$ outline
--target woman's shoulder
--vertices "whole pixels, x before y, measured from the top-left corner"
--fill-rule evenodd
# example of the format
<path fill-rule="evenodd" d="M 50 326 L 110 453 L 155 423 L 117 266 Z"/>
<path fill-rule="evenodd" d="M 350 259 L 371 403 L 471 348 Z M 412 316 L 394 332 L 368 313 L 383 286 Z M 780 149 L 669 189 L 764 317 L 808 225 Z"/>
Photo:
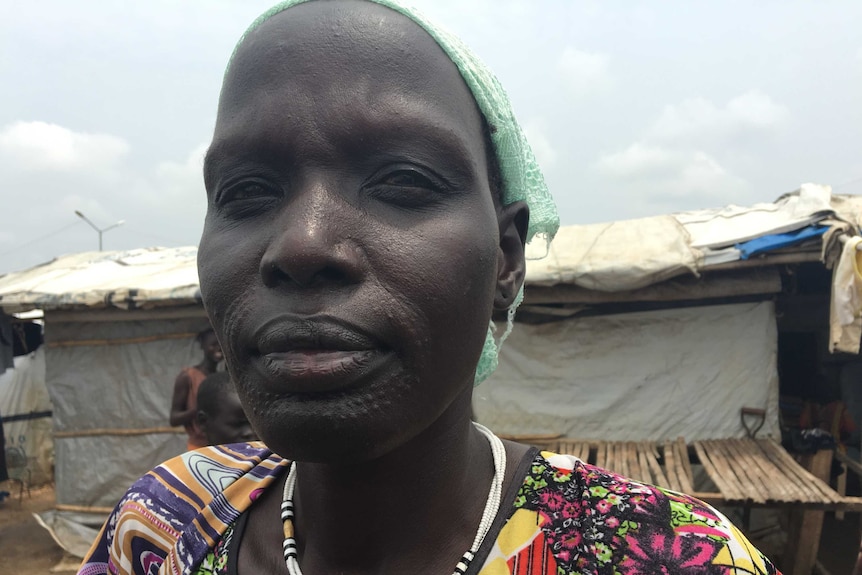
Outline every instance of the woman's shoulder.
<path fill-rule="evenodd" d="M 517 553 L 528 551 L 534 553 L 536 544 L 550 551 L 548 559 L 565 572 L 610 572 L 611 567 L 622 573 L 666 572 L 683 573 L 777 573 L 775 568 L 741 533 L 725 516 L 709 505 L 690 496 L 622 477 L 610 471 L 588 464 L 573 456 L 542 452 L 535 456 L 516 497 L 512 516 L 500 534 L 505 546 Z"/>
<path fill-rule="evenodd" d="M 201 559 L 209 548 L 212 540 L 220 535 L 257 497 L 275 478 L 287 463 L 259 442 L 207 447 L 184 453 L 156 467 L 136 481 L 127 491 L 110 515 L 83 565 L 92 568 L 86 573 L 149 573 L 153 565 L 159 566 L 166 560 L 184 565 Z M 181 547 L 182 553 L 171 553 Z"/>

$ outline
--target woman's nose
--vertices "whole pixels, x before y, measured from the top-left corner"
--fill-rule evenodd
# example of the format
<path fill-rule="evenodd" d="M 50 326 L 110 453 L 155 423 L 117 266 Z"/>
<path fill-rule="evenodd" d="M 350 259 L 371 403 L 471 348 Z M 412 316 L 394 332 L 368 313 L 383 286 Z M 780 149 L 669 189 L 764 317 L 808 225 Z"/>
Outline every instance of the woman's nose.
<path fill-rule="evenodd" d="M 351 205 L 335 191 L 322 184 L 318 184 L 295 192 L 291 200 L 284 206 L 275 223 L 278 228 L 260 262 L 260 273 L 266 286 L 273 287 L 284 285 L 306 288 L 357 283 L 362 276 L 362 257 L 351 232 L 355 227 L 356 219 L 362 217 L 357 208 Z"/>

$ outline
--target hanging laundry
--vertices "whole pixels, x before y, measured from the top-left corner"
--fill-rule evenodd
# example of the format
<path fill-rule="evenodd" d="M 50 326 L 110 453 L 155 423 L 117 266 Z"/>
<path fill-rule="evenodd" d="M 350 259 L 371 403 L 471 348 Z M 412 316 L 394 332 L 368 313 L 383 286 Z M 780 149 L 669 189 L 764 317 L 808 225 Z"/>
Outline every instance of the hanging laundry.
<path fill-rule="evenodd" d="M 837 352 L 859 353 L 862 330 L 862 318 L 859 313 L 862 309 L 862 254 L 858 249 L 862 242 L 862 237 L 856 236 L 848 239 L 844 245 L 837 265 L 833 272 L 832 289 L 830 311 L 830 337 L 829 348 L 832 353 Z"/>
<path fill-rule="evenodd" d="M 0 312 L 0 374 L 4 373 L 6 369 L 10 369 L 14 367 L 14 343 L 13 328 L 10 316 Z"/>

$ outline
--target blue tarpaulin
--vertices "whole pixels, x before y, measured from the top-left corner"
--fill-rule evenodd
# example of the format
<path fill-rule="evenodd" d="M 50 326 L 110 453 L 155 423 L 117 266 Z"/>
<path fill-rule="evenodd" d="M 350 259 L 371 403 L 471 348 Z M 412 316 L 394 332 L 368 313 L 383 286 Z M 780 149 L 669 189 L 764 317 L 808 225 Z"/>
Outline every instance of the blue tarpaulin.
<path fill-rule="evenodd" d="M 816 238 L 824 234 L 829 226 L 811 225 L 792 232 L 777 234 L 767 235 L 734 245 L 741 253 L 740 258 L 743 260 L 749 259 L 751 256 L 770 251 L 797 244 L 809 239 Z"/>

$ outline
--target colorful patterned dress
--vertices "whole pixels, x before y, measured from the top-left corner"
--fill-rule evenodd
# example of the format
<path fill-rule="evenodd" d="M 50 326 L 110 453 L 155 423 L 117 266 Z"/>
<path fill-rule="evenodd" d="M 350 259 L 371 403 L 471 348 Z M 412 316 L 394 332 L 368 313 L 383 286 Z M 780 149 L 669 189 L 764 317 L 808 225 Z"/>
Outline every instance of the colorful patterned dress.
<path fill-rule="evenodd" d="M 504 498 L 499 515 L 468 573 L 479 575 L 549 575 L 722 574 L 731 575 L 774 574 L 778 572 L 719 511 L 689 496 L 632 481 L 585 463 L 572 456 L 533 451 L 519 464 L 518 477 L 522 477 Z M 244 521 L 237 521 L 254 500 L 284 472 L 287 462 L 257 443 L 207 448 L 187 453 L 156 468 L 135 483 L 110 516 L 81 567 L 78 575 L 132 574 L 149 575 L 234 575 L 229 557 L 237 551 Z"/>

